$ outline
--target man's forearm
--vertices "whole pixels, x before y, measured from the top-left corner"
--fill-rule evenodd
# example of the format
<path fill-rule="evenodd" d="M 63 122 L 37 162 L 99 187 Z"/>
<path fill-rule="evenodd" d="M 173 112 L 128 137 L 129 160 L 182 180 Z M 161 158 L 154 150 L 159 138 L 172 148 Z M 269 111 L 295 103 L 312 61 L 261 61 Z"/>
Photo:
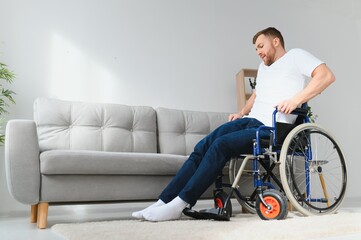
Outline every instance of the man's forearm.
<path fill-rule="evenodd" d="M 252 108 L 256 97 L 256 93 L 254 92 L 247 101 L 245 106 L 244 107 L 240 112 L 239 114 L 243 117 L 244 116 L 248 115 L 250 112 Z"/>
<path fill-rule="evenodd" d="M 324 64 L 322 64 L 315 69 L 312 79 L 309 83 L 305 88 L 305 89 L 295 96 L 293 99 L 298 105 L 308 101 L 321 93 L 331 84 L 335 81 L 335 77 L 331 70 Z"/>

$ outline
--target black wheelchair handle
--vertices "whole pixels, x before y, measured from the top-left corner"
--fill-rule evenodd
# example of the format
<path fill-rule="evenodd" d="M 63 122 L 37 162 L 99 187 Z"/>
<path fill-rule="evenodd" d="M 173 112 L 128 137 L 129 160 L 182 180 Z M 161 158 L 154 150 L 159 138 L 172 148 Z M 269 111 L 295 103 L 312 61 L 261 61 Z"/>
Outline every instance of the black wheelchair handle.
<path fill-rule="evenodd" d="M 309 111 L 305 108 L 297 108 L 293 110 L 290 114 L 296 115 L 307 116 L 308 112 Z M 274 112 L 278 112 L 278 107 L 276 107 L 276 111 Z"/>
<path fill-rule="evenodd" d="M 307 116 L 308 112 L 308 110 L 304 108 L 297 108 L 290 113 L 291 114 L 305 116 Z"/>

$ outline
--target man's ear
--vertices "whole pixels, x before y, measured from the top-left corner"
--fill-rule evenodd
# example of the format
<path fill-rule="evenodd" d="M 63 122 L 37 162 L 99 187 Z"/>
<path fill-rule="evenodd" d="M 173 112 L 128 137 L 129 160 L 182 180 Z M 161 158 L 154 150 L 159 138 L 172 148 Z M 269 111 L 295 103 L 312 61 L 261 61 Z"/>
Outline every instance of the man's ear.
<path fill-rule="evenodd" d="M 280 39 L 277 37 L 275 37 L 272 42 L 274 43 L 272 44 L 276 47 L 280 45 Z"/>

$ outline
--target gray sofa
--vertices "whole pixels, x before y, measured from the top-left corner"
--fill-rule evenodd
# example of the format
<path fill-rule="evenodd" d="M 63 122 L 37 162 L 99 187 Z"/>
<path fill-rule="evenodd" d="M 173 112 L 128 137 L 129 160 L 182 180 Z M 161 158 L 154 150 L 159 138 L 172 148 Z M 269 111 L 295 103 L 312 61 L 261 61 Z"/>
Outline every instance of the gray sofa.
<path fill-rule="evenodd" d="M 11 194 L 16 200 L 24 204 L 31 205 L 31 222 L 37 222 L 39 228 L 46 228 L 47 222 L 48 207 L 53 204 L 113 202 L 125 201 L 154 200 L 176 173 L 193 149 L 194 145 L 207 134 L 218 126 L 227 121 L 229 113 L 213 113 L 189 111 L 161 108 L 155 109 L 144 106 L 129 106 L 117 104 L 74 102 L 43 98 L 38 98 L 34 103 L 34 120 L 10 120 L 6 127 L 5 156 L 5 163 L 8 187 Z"/>

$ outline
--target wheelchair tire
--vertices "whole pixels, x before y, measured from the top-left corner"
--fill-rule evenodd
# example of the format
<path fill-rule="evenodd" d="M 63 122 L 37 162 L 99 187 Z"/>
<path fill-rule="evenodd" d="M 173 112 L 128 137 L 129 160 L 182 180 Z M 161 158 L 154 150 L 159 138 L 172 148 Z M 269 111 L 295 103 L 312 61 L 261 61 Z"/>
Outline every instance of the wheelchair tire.
<path fill-rule="evenodd" d="M 325 129 L 317 124 L 309 123 L 304 123 L 294 128 L 287 136 L 282 146 L 280 157 L 280 172 L 282 184 L 287 197 L 291 204 L 301 213 L 307 216 L 312 215 L 330 214 L 338 210 L 344 198 L 347 182 L 347 170 L 345 160 L 340 147 L 333 136 Z"/>
<path fill-rule="evenodd" d="M 256 209 L 257 213 L 261 219 L 266 220 L 281 220 L 286 218 L 288 213 L 288 206 L 286 197 L 279 191 L 277 190 L 272 189 L 268 189 L 263 192 L 263 199 L 265 203 L 269 206 L 270 206 L 270 209 L 264 206 L 259 197 L 257 197 L 256 204 Z"/>
<path fill-rule="evenodd" d="M 230 200 L 227 204 L 226 206 L 226 203 L 228 196 L 229 195 L 222 191 L 217 191 L 214 195 L 214 204 L 215 208 L 222 208 L 226 207 L 225 210 L 228 217 L 231 217 L 232 215 L 232 205 Z"/>

